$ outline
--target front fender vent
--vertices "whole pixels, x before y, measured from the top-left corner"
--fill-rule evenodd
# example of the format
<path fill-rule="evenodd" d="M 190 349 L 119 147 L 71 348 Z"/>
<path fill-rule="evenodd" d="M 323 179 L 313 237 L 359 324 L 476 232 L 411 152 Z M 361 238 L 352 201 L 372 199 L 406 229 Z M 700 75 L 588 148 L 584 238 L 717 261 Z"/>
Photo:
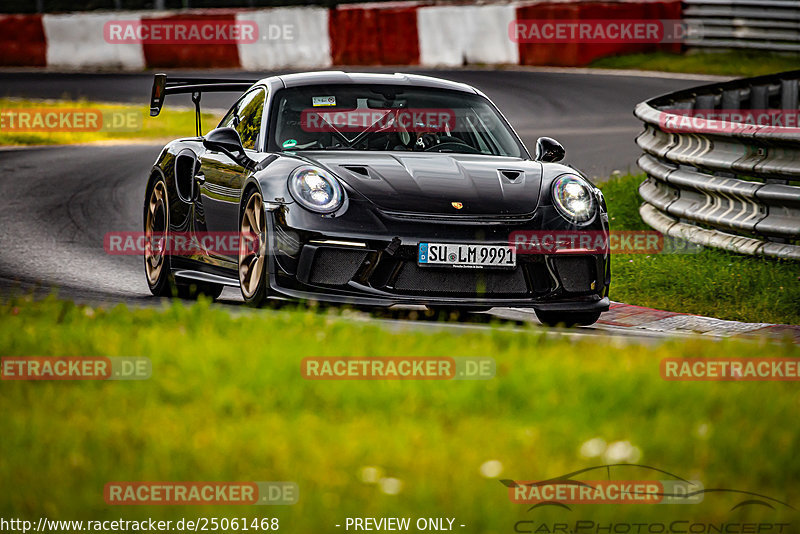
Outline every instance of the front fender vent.
<path fill-rule="evenodd" d="M 362 178 L 373 179 L 370 173 L 368 168 L 364 166 L 345 165 L 341 166 L 352 173 L 357 175 Z"/>
<path fill-rule="evenodd" d="M 511 182 L 515 182 L 524 176 L 524 171 L 519 170 L 499 169 L 498 174 L 503 178 Z"/>

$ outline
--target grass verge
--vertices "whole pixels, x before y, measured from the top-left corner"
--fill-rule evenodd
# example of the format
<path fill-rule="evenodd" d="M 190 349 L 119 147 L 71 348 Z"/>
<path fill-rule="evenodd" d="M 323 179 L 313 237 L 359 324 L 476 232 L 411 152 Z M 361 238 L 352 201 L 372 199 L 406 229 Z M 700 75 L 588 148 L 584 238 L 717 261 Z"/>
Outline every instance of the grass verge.
<path fill-rule="evenodd" d="M 590 67 L 621 69 L 632 69 L 682 73 L 692 73 L 714 75 L 727 75 L 741 77 L 750 77 L 800 69 L 800 56 L 760 52 L 740 51 L 730 52 L 703 52 L 683 54 L 672 54 L 663 52 L 623 55 L 598 59 L 592 63 Z"/>
<path fill-rule="evenodd" d="M 84 143 L 115 140 L 170 139 L 175 137 L 175 131 L 187 136 L 193 135 L 195 131 L 195 112 L 191 110 L 164 108 L 159 116 L 154 118 L 149 116 L 149 107 L 84 101 L 47 101 L 1 98 L 0 103 L 0 145 L 43 145 Z M 217 118 L 213 114 L 203 113 L 203 125 L 213 124 Z"/>
<path fill-rule="evenodd" d="M 536 329 L 511 331 L 502 329 L 425 331 L 389 330 L 374 322 L 358 322 L 341 312 L 325 314 L 304 309 L 261 312 L 236 316 L 202 302 L 188 307 L 178 302 L 163 309 L 93 309 L 52 298 L 37 302 L 19 299 L 0 304 L 0 353 L 4 355 L 72 355 L 147 356 L 152 361 L 152 378 L 136 382 L 1 382 L 0 479 L 10 490 L 0 502 L 0 516 L 30 519 L 177 519 L 181 517 L 278 517 L 286 532 L 335 532 L 346 517 L 455 517 L 464 532 L 490 533 L 513 532 L 517 520 L 661 521 L 683 519 L 718 521 L 771 521 L 796 519 L 788 510 L 749 506 L 730 511 L 742 496 L 715 493 L 695 506 L 625 505 L 574 505 L 571 511 L 527 511 L 528 505 L 512 504 L 498 478 L 541 480 L 606 462 L 638 462 L 703 482 L 706 488 L 721 487 L 757 492 L 793 503 L 800 503 L 800 459 L 792 446 L 800 441 L 800 428 L 791 422 L 800 398 L 792 382 L 666 382 L 659 377 L 659 360 L 665 357 L 759 356 L 800 357 L 800 346 L 729 340 L 675 340 L 656 345 L 623 345 L 599 338 L 578 340 L 549 336 Z M 103 499 L 103 486 L 110 481 L 270 481 L 295 481 L 300 487 L 300 503 L 287 507 L 107 506 Z M 300 363 L 307 356 L 493 356 L 498 376 L 488 381 L 308 381 L 301 378 Z M 593 438 L 628 444 L 596 457 L 581 452 L 581 445 Z M 614 476 L 629 480 L 637 474 L 628 472 Z"/>
<path fill-rule="evenodd" d="M 612 273 L 611 296 L 614 300 L 637 305 L 740 321 L 800 324 L 800 263 L 775 259 L 747 256 L 709 248 L 695 254 L 612 255 Z M 637 209 L 642 201 L 636 192 L 645 175 L 627 175 L 612 179 L 600 185 L 607 201 L 612 230 L 650 230 L 640 217 Z"/>

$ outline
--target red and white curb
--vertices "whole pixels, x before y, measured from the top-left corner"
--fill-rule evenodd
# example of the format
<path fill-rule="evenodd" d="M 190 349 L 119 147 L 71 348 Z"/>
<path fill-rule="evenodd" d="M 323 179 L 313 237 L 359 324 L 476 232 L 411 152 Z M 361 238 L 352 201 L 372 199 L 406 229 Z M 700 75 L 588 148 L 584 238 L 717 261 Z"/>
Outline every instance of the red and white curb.
<path fill-rule="evenodd" d="M 525 0 L 509 3 L 443 6 L 421 1 L 407 1 L 345 5 L 330 9 L 319 7 L 289 7 L 262 9 L 229 9 L 108 12 L 32 15 L 0 15 L 0 66 L 41 66 L 70 69 L 111 68 L 138 70 L 145 68 L 226 68 L 251 70 L 324 68 L 334 65 L 416 65 L 434 67 L 457 67 L 465 64 L 583 66 L 600 57 L 621 54 L 655 51 L 680 52 L 681 43 L 602 42 L 516 43 L 509 35 L 509 25 L 516 20 L 554 20 L 570 22 L 601 19 L 624 20 L 681 20 L 681 0 L 598 1 L 594 0 Z M 254 42 L 198 44 L 155 42 L 109 42 L 104 31 L 107 24 L 122 21 L 135 24 L 160 22 L 193 21 L 253 23 L 259 28 L 259 38 Z M 282 35 L 273 39 L 273 29 Z"/>
<path fill-rule="evenodd" d="M 717 339 L 732 337 L 759 338 L 777 342 L 786 340 L 800 345 L 800 325 L 787 325 L 764 323 L 751 323 L 727 320 L 655 309 L 615 302 L 612 302 L 609 311 L 602 314 L 599 320 L 592 327 L 563 330 L 561 334 L 578 335 L 590 333 L 606 333 L 611 336 L 650 338 L 686 337 L 699 336 Z M 487 313 L 501 319 L 527 322 L 535 317 L 533 310 L 526 308 L 495 308 Z"/>
<path fill-rule="evenodd" d="M 615 327 L 623 327 L 629 329 L 671 334 L 698 335 L 717 337 L 743 336 L 752 337 L 765 337 L 776 340 L 789 339 L 796 343 L 800 343 L 800 325 L 779 325 L 767 323 L 748 323 L 654 309 L 621 303 L 612 303 L 610 311 L 603 314 L 597 324 Z"/>

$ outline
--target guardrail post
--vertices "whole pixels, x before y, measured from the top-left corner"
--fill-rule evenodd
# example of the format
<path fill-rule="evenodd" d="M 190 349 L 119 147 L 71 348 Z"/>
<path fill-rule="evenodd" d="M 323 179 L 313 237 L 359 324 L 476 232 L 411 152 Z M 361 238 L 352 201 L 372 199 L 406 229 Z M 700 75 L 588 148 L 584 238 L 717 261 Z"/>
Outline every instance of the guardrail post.
<path fill-rule="evenodd" d="M 716 96 L 714 95 L 698 95 L 695 100 L 694 110 L 715 110 Z"/>
<path fill-rule="evenodd" d="M 768 105 L 769 93 L 769 89 L 767 85 L 755 85 L 751 87 L 750 98 L 750 109 L 757 109 L 761 110 L 766 109 L 770 106 Z"/>
<path fill-rule="evenodd" d="M 741 92 L 738 88 L 733 90 L 727 90 L 722 92 L 721 104 L 721 108 L 727 110 L 739 110 L 741 103 Z"/>
<path fill-rule="evenodd" d="M 781 80 L 781 109 L 786 110 L 798 110 L 798 80 Z"/>

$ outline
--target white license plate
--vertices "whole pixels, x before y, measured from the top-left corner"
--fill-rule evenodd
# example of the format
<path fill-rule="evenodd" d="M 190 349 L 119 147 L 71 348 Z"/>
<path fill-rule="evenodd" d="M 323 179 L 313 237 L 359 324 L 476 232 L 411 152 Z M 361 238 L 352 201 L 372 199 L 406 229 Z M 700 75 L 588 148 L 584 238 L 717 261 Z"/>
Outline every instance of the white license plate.
<path fill-rule="evenodd" d="M 420 243 L 418 250 L 418 265 L 425 266 L 471 267 L 475 268 L 484 267 L 512 268 L 516 266 L 516 251 L 508 246 L 498 245 L 456 244 L 428 243 Z"/>

